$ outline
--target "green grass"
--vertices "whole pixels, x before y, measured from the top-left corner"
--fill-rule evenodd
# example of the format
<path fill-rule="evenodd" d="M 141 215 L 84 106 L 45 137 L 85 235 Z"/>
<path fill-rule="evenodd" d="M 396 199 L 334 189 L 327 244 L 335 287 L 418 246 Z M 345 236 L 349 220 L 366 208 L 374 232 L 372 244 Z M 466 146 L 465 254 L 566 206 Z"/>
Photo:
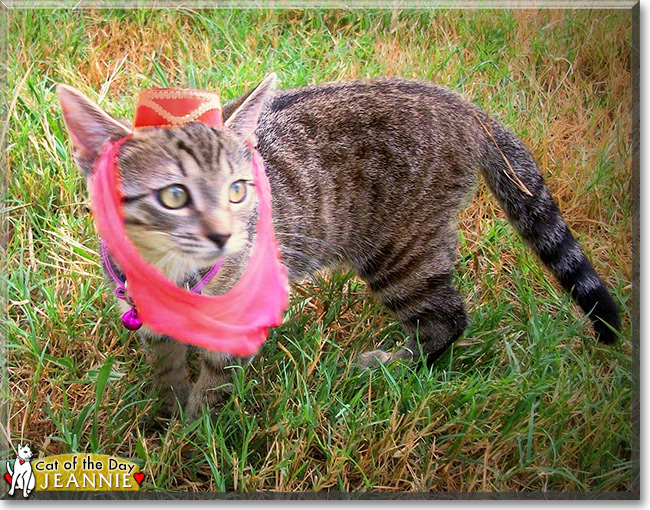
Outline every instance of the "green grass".
<path fill-rule="evenodd" d="M 146 490 L 215 491 L 235 490 L 326 491 L 624 491 L 633 488 L 631 293 L 630 12 L 613 11 L 189 11 L 9 11 L 8 54 L 2 70 L 7 77 L 5 157 L 9 168 L 3 202 L 6 269 L 2 275 L 6 301 L 5 342 L 5 458 L 11 457 L 7 441 L 30 440 L 40 456 L 71 452 L 97 452 L 129 458 L 143 466 Z M 100 275 L 97 242 L 83 181 L 74 165 L 53 88 L 60 81 L 79 88 L 113 114 L 130 118 L 137 90 L 155 85 L 217 89 L 225 101 L 242 93 L 274 69 L 285 87 L 357 77 L 395 75 L 431 80 L 461 92 L 509 125 L 530 146 L 567 220 L 624 311 L 622 340 L 614 347 L 597 345 L 586 319 L 514 233 L 483 186 L 461 218 L 457 282 L 470 310 L 471 324 L 464 335 L 430 370 L 397 363 L 363 371 L 352 365 L 358 352 L 402 343 L 405 335 L 354 275 L 341 271 L 296 284 L 284 325 L 274 330 L 251 366 L 237 372 L 233 396 L 213 422 L 206 416 L 192 425 L 176 419 L 164 430 L 148 430 L 139 420 L 154 409 L 158 400 L 145 389 L 149 369 L 135 336 L 120 328 L 116 306 Z"/>

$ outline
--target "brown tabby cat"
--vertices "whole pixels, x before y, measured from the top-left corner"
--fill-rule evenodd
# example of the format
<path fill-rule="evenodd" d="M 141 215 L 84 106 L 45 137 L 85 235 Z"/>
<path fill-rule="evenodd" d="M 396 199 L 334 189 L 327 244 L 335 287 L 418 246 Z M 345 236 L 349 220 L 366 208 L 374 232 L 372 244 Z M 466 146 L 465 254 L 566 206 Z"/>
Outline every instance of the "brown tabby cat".
<path fill-rule="evenodd" d="M 123 181 L 126 231 L 146 259 L 182 286 L 191 286 L 223 255 L 223 269 L 203 292 L 215 294 L 227 291 L 244 269 L 254 237 L 257 200 L 251 174 L 251 152 L 244 140 L 254 135 L 265 164 L 273 195 L 274 226 L 291 279 L 301 278 L 321 268 L 341 263 L 353 266 L 377 298 L 395 315 L 411 338 L 404 347 L 391 354 L 376 350 L 360 355 L 362 365 L 399 358 L 418 358 L 421 351 L 430 363 L 461 335 L 468 322 L 462 301 L 451 280 L 457 242 L 454 219 L 473 188 L 478 169 L 517 230 L 591 318 L 598 339 L 611 344 L 620 326 L 618 308 L 566 225 L 527 148 L 503 126 L 457 94 L 427 83 L 390 78 L 344 82 L 275 92 L 276 77 L 273 73 L 251 92 L 223 107 L 227 129 L 214 129 L 195 122 L 178 129 L 153 128 L 137 131 L 120 149 L 119 166 Z M 164 396 L 163 415 L 173 411 L 175 403 L 187 404 L 187 417 L 197 418 L 203 404 L 213 407 L 228 397 L 230 372 L 223 368 L 235 362 L 230 355 L 202 351 L 202 370 L 192 389 L 188 381 L 185 345 L 142 328 L 138 335 L 150 349 L 157 386 Z M 123 138 L 131 130 L 107 114 L 79 92 L 62 84 L 57 90 L 79 168 L 88 176 L 105 141 Z"/>

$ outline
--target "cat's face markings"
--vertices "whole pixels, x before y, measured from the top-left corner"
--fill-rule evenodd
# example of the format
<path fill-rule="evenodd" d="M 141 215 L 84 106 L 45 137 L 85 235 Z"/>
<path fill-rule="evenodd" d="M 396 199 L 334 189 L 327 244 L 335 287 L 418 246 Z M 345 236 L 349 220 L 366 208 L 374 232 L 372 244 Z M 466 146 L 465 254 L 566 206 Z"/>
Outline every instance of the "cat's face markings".
<path fill-rule="evenodd" d="M 186 265 L 205 266 L 213 264 L 221 257 L 237 254 L 248 244 L 248 227 L 257 203 L 252 182 L 251 154 L 243 142 L 229 130 L 216 130 L 197 123 L 177 130 L 155 129 L 136 132 L 132 138 L 123 145 L 119 160 L 123 189 L 125 193 L 124 206 L 127 233 L 146 259 L 155 264 L 173 259 L 183 259 Z"/>

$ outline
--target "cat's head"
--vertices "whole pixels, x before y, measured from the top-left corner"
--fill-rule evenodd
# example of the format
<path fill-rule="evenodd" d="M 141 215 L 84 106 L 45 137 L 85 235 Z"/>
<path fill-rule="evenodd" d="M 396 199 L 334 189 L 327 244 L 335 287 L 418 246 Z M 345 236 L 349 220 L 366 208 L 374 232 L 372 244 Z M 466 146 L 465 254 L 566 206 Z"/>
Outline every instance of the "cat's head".
<path fill-rule="evenodd" d="M 17 444 L 17 456 L 22 459 L 27 460 L 31 459 L 33 455 L 32 451 L 31 451 L 29 443 L 24 444 L 26 445 Z"/>
<path fill-rule="evenodd" d="M 257 201 L 252 175 L 252 153 L 246 141 L 254 141 L 254 132 L 261 110 L 275 88 L 276 76 L 271 74 L 247 96 L 243 102 L 225 121 L 225 129 L 215 129 L 200 123 L 189 123 L 180 128 L 152 128 L 132 131 L 127 123 L 116 120 L 80 92 L 65 85 L 59 85 L 57 91 L 66 126 L 72 142 L 77 165 L 85 176 L 90 175 L 105 143 L 133 134 L 120 148 L 118 166 L 122 181 L 123 207 L 127 234 L 147 261 L 159 267 L 170 277 L 174 278 L 189 270 L 212 265 L 221 257 L 235 254 L 243 250 L 249 241 L 248 230 L 255 216 Z"/>

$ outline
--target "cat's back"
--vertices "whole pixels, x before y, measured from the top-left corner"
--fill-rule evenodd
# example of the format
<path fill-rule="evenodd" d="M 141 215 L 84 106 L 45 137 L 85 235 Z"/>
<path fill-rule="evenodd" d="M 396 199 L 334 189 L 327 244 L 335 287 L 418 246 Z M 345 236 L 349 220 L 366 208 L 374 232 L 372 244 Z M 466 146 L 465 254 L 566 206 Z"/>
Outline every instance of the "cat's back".
<path fill-rule="evenodd" d="M 483 136 L 475 117 L 479 109 L 456 92 L 427 82 L 389 77 L 320 84 L 301 88 L 277 91 L 262 113 L 257 131 L 260 152 L 271 164 L 300 165 L 308 169 L 332 171 L 339 168 L 380 165 L 398 169 L 406 165 L 412 170 L 427 165 L 429 177 L 439 178 L 454 167 L 466 168 L 475 166 Z"/>
<path fill-rule="evenodd" d="M 298 118 L 302 113 L 309 111 L 317 114 L 326 110 L 331 113 L 353 113 L 364 116 L 375 113 L 379 110 L 416 112 L 421 110 L 434 108 L 452 115 L 454 110 L 464 115 L 471 106 L 461 95 L 447 88 L 425 81 L 391 77 L 381 77 L 326 83 L 276 91 L 269 105 L 269 111 Z"/>
<path fill-rule="evenodd" d="M 444 132 L 463 138 L 468 131 L 473 131 L 472 112 L 477 111 L 476 107 L 451 90 L 427 82 L 390 77 L 335 82 L 277 91 L 262 116 L 260 130 L 264 135 L 282 136 L 286 131 L 293 137 L 298 131 L 307 140 L 321 141 L 327 137 L 353 142 L 365 134 L 397 136 L 398 141 L 435 139 Z"/>
<path fill-rule="evenodd" d="M 442 226 L 454 214 L 471 188 L 474 181 L 479 138 L 472 115 L 475 107 L 454 92 L 428 83 L 394 78 L 380 78 L 334 83 L 277 91 L 263 111 L 256 134 L 272 188 L 274 212 L 281 243 L 291 251 L 310 252 L 315 262 L 314 267 L 322 265 L 345 253 L 352 259 L 367 248 L 367 242 L 376 243 L 384 230 L 395 234 L 411 225 L 421 224 L 434 217 Z"/>

